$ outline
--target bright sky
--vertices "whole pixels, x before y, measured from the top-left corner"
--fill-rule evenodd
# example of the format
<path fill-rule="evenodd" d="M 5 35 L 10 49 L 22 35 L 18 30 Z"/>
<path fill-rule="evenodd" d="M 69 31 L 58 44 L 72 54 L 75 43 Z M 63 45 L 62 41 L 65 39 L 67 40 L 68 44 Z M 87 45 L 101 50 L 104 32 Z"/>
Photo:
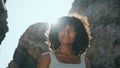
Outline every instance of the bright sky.
<path fill-rule="evenodd" d="M 5 68 L 7 67 L 9 62 L 13 59 L 13 56 L 14 52 L 18 45 L 19 39 L 21 36 L 26 30 L 29 26 L 35 23 L 40 22 L 48 22 L 53 20 L 57 18 L 62 16 L 67 15 L 71 7 L 74 0 L 7 0 L 6 5 L 6 7 L 8 11 L 8 20 L 7 18 L 9 28 L 9 32 L 7 32 L 6 37 L 0 46 L 0 68 Z"/>

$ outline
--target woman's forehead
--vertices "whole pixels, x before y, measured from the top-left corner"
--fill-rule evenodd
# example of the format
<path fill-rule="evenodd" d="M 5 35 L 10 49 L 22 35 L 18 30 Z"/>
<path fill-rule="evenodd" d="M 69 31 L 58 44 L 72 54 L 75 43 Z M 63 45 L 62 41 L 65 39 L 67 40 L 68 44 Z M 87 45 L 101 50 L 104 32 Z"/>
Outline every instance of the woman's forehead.
<path fill-rule="evenodd" d="M 73 26 L 75 25 L 67 25 L 63 27 L 62 26 L 60 30 L 65 28 L 66 30 L 66 28 L 69 29 L 77 29 Z"/>
<path fill-rule="evenodd" d="M 75 28 L 75 26 L 73 25 L 67 25 L 64 27 L 69 28 Z"/>

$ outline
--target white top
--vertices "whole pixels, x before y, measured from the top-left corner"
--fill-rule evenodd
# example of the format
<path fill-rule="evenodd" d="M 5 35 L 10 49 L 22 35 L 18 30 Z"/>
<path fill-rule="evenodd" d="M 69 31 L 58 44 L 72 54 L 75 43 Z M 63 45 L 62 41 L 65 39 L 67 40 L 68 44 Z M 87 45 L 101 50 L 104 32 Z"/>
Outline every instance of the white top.
<path fill-rule="evenodd" d="M 51 64 L 50 62 L 49 68 L 86 68 L 85 60 L 83 56 L 80 56 L 81 63 L 79 64 L 74 64 L 62 63 L 58 61 L 54 53 L 52 52 L 50 52 Z"/>

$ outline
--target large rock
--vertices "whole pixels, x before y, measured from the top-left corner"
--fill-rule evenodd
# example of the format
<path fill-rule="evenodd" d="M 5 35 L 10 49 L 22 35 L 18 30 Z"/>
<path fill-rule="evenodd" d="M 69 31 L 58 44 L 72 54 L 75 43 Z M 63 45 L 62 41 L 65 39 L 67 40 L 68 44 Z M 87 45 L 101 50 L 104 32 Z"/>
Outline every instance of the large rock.
<path fill-rule="evenodd" d="M 21 37 L 19 41 L 19 43 L 17 49 L 15 51 L 13 59 L 10 63 L 8 67 L 9 68 L 36 68 L 36 65 L 39 57 L 42 53 L 47 52 L 49 51 L 48 47 L 45 43 L 46 39 L 46 37 L 44 33 L 46 32 L 48 24 L 46 23 L 37 23 L 35 24 L 30 26 Z"/>
<path fill-rule="evenodd" d="M 0 45 L 1 43 L 5 37 L 6 32 L 8 32 L 7 19 L 7 11 L 5 7 L 5 4 L 6 0 L 0 0 Z"/>
<path fill-rule="evenodd" d="M 90 44 L 91 46 L 88 50 L 86 56 L 91 60 L 92 68 L 120 68 L 120 0 L 75 0 L 73 3 L 71 10 L 70 10 L 69 14 L 74 15 L 86 16 L 88 19 L 90 25 L 90 29 L 92 34 L 92 39 Z"/>

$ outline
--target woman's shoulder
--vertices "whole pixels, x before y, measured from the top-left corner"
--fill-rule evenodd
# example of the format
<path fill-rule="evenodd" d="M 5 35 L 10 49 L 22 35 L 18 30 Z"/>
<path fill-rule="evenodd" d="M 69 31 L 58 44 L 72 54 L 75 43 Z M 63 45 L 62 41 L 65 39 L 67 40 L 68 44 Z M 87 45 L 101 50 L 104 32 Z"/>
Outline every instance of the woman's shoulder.
<path fill-rule="evenodd" d="M 49 52 L 45 53 L 44 53 L 39 57 L 37 67 L 40 68 L 47 68 L 50 62 L 51 61 Z"/>
<path fill-rule="evenodd" d="M 89 59 L 87 57 L 83 57 L 85 58 L 85 63 L 87 67 L 87 68 L 91 68 L 91 64 Z"/>
<path fill-rule="evenodd" d="M 86 57 L 84 57 L 85 61 L 85 63 L 89 63 L 91 61 Z"/>
<path fill-rule="evenodd" d="M 47 53 L 43 53 L 40 57 L 41 58 L 50 58 L 50 52 L 45 52 Z"/>

